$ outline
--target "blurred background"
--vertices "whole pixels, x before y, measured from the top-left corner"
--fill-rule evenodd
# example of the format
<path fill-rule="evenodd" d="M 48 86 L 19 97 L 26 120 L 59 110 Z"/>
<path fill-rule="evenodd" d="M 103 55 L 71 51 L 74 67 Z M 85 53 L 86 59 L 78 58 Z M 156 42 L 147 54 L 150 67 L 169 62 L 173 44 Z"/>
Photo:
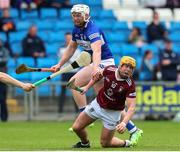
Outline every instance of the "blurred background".
<path fill-rule="evenodd" d="M 180 121 L 180 26 L 180 1 L 178 0 L 90 0 L 0 0 L 0 70 L 7 73 L 21 81 L 33 83 L 41 79 L 50 75 L 52 73 L 36 73 L 38 72 L 26 73 L 17 75 L 15 72 L 16 67 L 23 63 L 31 67 L 50 67 L 56 64 L 61 56 L 61 53 L 67 45 L 69 39 L 68 35 L 72 32 L 73 26 L 70 10 L 72 5 L 81 3 L 86 4 L 90 7 L 90 12 L 91 18 L 104 32 L 110 48 L 114 56 L 117 66 L 121 56 L 128 55 L 134 57 L 137 62 L 137 68 L 134 74 L 137 86 L 137 111 L 134 119 L 157 120 L 169 120 Z M 9 120 L 66 120 L 73 119 L 77 114 L 77 109 L 72 98 L 72 93 L 65 88 L 67 76 L 60 75 L 29 93 L 26 93 L 20 89 L 10 86 L 6 86 L 0 83 L 0 102 L 5 101 L 5 105 L 1 104 L 1 120 L 5 122 Z M 87 93 L 88 101 L 91 101 L 95 95 L 92 89 Z M 3 108 L 7 106 L 8 110 L 3 111 Z"/>

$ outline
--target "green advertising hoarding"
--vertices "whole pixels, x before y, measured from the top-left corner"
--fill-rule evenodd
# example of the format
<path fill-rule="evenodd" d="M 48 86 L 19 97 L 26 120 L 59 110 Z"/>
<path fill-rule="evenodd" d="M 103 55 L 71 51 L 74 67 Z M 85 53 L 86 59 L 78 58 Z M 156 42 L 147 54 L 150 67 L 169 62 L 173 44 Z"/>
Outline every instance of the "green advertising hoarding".
<path fill-rule="evenodd" d="M 154 83 L 137 83 L 136 89 L 137 95 L 137 112 L 153 113 L 158 112 L 180 112 L 180 84 L 172 83 L 156 83 L 152 82 Z"/>

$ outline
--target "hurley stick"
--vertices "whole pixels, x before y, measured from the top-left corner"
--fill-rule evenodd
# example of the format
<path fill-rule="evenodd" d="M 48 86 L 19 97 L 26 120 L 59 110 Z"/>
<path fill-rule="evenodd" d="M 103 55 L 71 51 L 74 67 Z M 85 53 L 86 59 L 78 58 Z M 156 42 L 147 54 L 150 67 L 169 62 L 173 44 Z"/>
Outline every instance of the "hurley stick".
<path fill-rule="evenodd" d="M 24 64 L 21 64 L 20 66 L 16 68 L 15 72 L 18 74 L 20 74 L 26 72 L 53 72 L 55 71 L 50 68 L 35 68 L 29 67 Z"/>
<path fill-rule="evenodd" d="M 38 86 L 45 82 L 46 82 L 51 79 L 63 73 L 67 73 L 73 70 L 74 69 L 85 66 L 89 65 L 91 62 L 91 55 L 87 52 L 83 51 L 77 59 L 72 63 L 63 68 L 47 77 L 40 80 L 34 83 L 35 86 Z"/>
<path fill-rule="evenodd" d="M 68 89 L 73 89 L 81 93 L 84 92 L 82 91 L 84 90 L 79 87 L 75 86 L 74 81 L 75 83 L 75 79 L 74 79 L 70 81 L 69 81 L 66 86 Z"/>

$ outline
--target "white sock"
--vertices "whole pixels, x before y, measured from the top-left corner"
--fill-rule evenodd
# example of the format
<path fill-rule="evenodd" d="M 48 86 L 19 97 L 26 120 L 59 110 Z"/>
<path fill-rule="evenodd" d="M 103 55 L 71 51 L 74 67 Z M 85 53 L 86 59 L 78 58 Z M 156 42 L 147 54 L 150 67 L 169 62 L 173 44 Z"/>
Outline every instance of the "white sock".
<path fill-rule="evenodd" d="M 125 140 L 125 144 L 124 147 L 129 147 L 130 145 L 130 140 Z"/>

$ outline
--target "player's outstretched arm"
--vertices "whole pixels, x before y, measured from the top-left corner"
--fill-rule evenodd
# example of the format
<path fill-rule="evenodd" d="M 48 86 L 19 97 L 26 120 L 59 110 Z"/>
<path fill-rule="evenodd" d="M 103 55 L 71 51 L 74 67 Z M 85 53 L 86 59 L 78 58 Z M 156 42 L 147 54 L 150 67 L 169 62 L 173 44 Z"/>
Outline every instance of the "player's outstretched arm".
<path fill-rule="evenodd" d="M 116 130 L 120 133 L 124 133 L 126 129 L 126 126 L 129 121 L 130 120 L 131 120 L 133 115 L 134 115 L 136 107 L 136 98 L 126 98 L 127 108 L 127 113 L 126 114 L 120 123 L 120 124 L 117 125 Z"/>
<path fill-rule="evenodd" d="M 134 115 L 136 107 L 136 98 L 126 98 L 127 108 L 127 112 L 123 120 L 123 122 L 127 124 L 129 121 L 130 120 L 131 120 L 133 115 Z"/>
<path fill-rule="evenodd" d="M 2 82 L 6 84 L 15 85 L 13 86 L 19 87 L 26 91 L 31 91 L 35 86 L 32 84 L 28 83 L 24 83 L 16 79 L 5 73 L 1 72 L 0 73 L 0 82 Z"/>
<path fill-rule="evenodd" d="M 24 91 L 28 92 L 32 90 L 32 89 L 36 87 L 32 84 L 30 83 L 24 83 L 20 82 L 22 83 L 21 87 Z"/>

